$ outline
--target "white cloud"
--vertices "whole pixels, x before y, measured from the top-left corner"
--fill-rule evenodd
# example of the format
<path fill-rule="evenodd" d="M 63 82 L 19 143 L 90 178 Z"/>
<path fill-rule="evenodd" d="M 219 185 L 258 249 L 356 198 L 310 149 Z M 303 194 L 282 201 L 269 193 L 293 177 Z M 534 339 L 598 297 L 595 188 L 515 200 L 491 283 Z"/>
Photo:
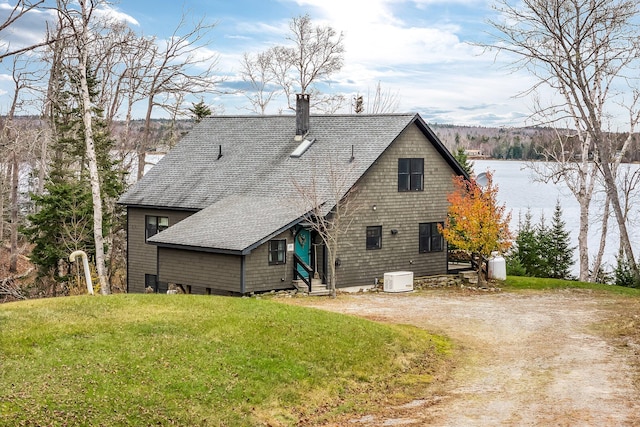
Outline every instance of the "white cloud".
<path fill-rule="evenodd" d="M 486 0 L 356 0 L 347 2 L 343 0 L 291 0 L 300 6 L 308 9 L 315 22 L 331 26 L 345 35 L 345 63 L 343 69 L 334 78 L 343 90 L 361 93 L 373 90 L 379 81 L 383 89 L 398 94 L 400 99 L 399 110 L 424 112 L 431 120 L 443 123 L 470 124 L 508 124 L 512 121 L 522 122 L 522 116 L 528 114 L 521 100 L 513 100 L 512 95 L 523 90 L 523 76 L 507 75 L 496 65 L 492 65 L 493 56 L 480 54 L 482 50 L 461 40 L 461 33 L 469 30 L 462 18 L 455 15 L 456 6 L 486 7 Z M 478 108 L 469 109 L 470 104 Z"/>
<path fill-rule="evenodd" d="M 116 8 L 109 5 L 103 5 L 94 12 L 99 16 L 109 18 L 119 22 L 123 22 L 131 25 L 139 27 L 140 25 L 136 19 L 130 15 L 120 11 Z"/>

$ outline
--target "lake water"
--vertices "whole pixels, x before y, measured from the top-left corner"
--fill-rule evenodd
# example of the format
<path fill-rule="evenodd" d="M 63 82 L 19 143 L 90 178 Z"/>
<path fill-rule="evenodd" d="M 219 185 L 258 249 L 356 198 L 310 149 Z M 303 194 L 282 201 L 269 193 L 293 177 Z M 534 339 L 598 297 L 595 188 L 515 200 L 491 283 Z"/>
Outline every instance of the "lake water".
<path fill-rule="evenodd" d="M 512 212 L 512 232 L 517 230 L 519 214 L 524 218 L 527 208 L 531 210 L 534 225 L 538 223 L 540 216 L 544 214 L 547 225 L 551 223 L 556 201 L 560 200 L 566 227 L 572 238 L 572 244 L 577 247 L 574 253 L 575 264 L 573 274 L 578 275 L 577 259 L 578 261 L 577 241 L 579 226 L 579 206 L 574 196 L 563 183 L 556 184 L 535 182 L 533 172 L 526 167 L 526 162 L 489 160 L 474 160 L 474 170 L 476 174 L 490 170 L 494 175 L 494 182 L 499 186 L 498 199 Z M 600 240 L 601 222 L 598 215 L 602 208 L 598 201 L 602 199 L 601 192 L 592 203 L 591 210 L 589 241 L 590 261 L 594 258 L 597 252 Z M 607 270 L 613 269 L 618 248 L 618 235 L 617 224 L 612 216 L 609 222 L 608 235 L 605 260 Z M 638 225 L 639 209 L 634 209 L 631 214 L 632 219 L 628 228 L 636 258 L 640 255 L 639 251 L 640 234 Z M 622 167 L 636 168 L 640 166 L 634 165 L 622 165 Z"/>

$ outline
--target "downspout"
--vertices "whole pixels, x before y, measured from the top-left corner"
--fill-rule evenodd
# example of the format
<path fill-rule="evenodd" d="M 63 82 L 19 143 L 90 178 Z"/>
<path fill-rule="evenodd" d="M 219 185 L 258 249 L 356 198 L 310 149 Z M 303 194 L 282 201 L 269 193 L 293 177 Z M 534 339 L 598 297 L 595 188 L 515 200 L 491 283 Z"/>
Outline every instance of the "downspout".
<path fill-rule="evenodd" d="M 241 261 L 240 282 L 240 291 L 243 296 L 246 292 L 245 274 L 246 266 L 246 255 L 242 255 L 241 257 Z"/>
<path fill-rule="evenodd" d="M 127 206 L 126 221 L 126 292 L 129 293 L 130 274 L 129 265 L 130 267 L 129 258 L 129 224 L 130 208 L 131 207 Z"/>
<path fill-rule="evenodd" d="M 448 244 L 445 240 L 445 244 L 446 262 L 446 273 L 447 275 L 450 273 L 449 266 L 449 258 L 450 254 L 449 251 Z"/>
<path fill-rule="evenodd" d="M 159 292 L 160 286 L 159 287 L 160 281 L 160 259 L 159 255 L 160 247 L 156 245 L 156 274 L 155 293 Z"/>

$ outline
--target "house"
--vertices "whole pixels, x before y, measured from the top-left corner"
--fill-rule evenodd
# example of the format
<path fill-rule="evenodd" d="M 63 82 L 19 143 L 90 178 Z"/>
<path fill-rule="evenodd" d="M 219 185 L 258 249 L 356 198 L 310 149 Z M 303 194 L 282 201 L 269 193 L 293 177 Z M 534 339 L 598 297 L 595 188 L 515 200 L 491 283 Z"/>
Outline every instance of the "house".
<path fill-rule="evenodd" d="M 337 286 L 370 286 L 386 272 L 404 270 L 421 276 L 447 272 L 447 247 L 436 227 L 445 220 L 448 204 L 446 197 L 452 189 L 452 176 L 466 174 L 418 114 L 351 115 L 309 115 L 309 95 L 298 95 L 297 115 L 259 116 L 229 116 L 205 118 L 173 149 L 119 200 L 127 208 L 128 292 L 143 292 L 149 287 L 158 292 L 165 292 L 171 283 L 193 293 L 238 294 L 293 288 L 294 280 L 309 282 L 312 277 L 329 280 L 326 247 L 310 225 L 308 204 L 300 203 L 301 189 L 315 188 L 326 215 L 332 210 L 329 176 L 340 176 L 345 189 L 356 188 L 359 207 L 347 232 L 340 240 L 337 255 Z"/>

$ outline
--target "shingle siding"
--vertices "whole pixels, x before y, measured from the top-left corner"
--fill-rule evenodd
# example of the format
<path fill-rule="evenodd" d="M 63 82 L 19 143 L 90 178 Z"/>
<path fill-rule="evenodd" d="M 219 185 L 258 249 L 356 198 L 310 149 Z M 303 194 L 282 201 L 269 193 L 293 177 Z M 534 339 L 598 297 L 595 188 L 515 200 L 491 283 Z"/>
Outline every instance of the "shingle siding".
<path fill-rule="evenodd" d="M 145 274 L 158 274 L 159 281 L 190 286 L 193 293 L 240 293 L 258 292 L 292 287 L 293 253 L 287 251 L 286 264 L 269 265 L 267 242 L 245 255 L 228 255 L 190 250 L 195 247 L 204 247 L 227 253 L 246 253 L 254 244 L 297 222 L 307 209 L 291 208 L 289 202 L 299 194 L 298 185 L 311 185 L 314 171 L 328 171 L 337 164 L 349 165 L 344 171 L 349 187 L 357 180 L 358 200 L 362 206 L 347 235 L 342 237 L 337 255 L 341 263 L 338 269 L 338 286 L 368 285 L 388 271 L 409 270 L 418 275 L 446 273 L 446 251 L 419 254 L 419 224 L 445 221 L 447 208 L 446 196 L 452 189 L 451 175 L 464 173 L 418 115 L 311 116 L 311 137 L 318 140 L 302 157 L 293 159 L 289 155 L 298 144 L 292 137 L 294 117 L 223 117 L 206 119 L 121 199 L 120 203 L 128 205 L 128 292 L 144 292 Z M 424 191 L 398 192 L 398 158 L 424 158 Z M 151 239 L 160 246 L 145 243 L 145 215 L 168 216 L 170 228 Z M 366 226 L 382 226 L 382 244 L 379 250 L 366 250 Z M 293 234 L 288 230 L 273 238 L 293 243 Z M 321 275 L 324 269 L 323 253 L 319 252 L 316 258 Z M 330 188 L 322 183 L 320 194 L 329 201 Z M 160 209 L 144 209 L 137 206 L 164 206 Z M 223 151 L 221 159 L 217 156 L 220 145 Z M 196 214 L 183 209 L 201 210 Z M 180 226 L 172 226 L 188 217 Z"/>
<path fill-rule="evenodd" d="M 277 265 L 269 265 L 268 258 L 268 242 L 259 246 L 246 256 L 245 266 L 246 270 L 245 285 L 245 292 L 258 292 L 281 289 L 292 288 L 293 272 L 293 252 L 286 251 L 286 263 Z M 289 244 L 293 243 L 292 233 L 288 230 L 273 238 L 274 240 L 283 239 Z"/>
<path fill-rule="evenodd" d="M 213 294 L 225 292 L 238 295 L 241 291 L 240 287 L 241 279 L 241 256 L 200 252 L 178 249 L 159 247 L 159 253 L 160 271 L 159 280 L 171 284 L 178 284 L 191 287 L 191 293 L 198 294 L 207 294 L 207 288 L 211 289 Z"/>
<path fill-rule="evenodd" d="M 448 204 L 446 196 L 452 189 L 452 178 L 454 171 L 439 154 L 416 126 L 412 125 L 404 131 L 373 165 L 357 184 L 359 211 L 347 235 L 342 238 L 337 257 L 341 260 L 337 272 L 338 287 L 373 284 L 376 277 L 381 279 L 386 271 L 413 271 L 415 275 L 426 275 L 447 273 L 446 251 L 429 253 L 419 253 L 419 223 L 445 221 Z M 424 158 L 424 191 L 398 192 L 398 158 Z M 382 226 L 382 249 L 366 250 L 366 226 Z M 398 231 L 396 235 L 391 235 L 391 228 Z"/>
<path fill-rule="evenodd" d="M 157 246 L 145 243 L 145 216 L 149 215 L 169 217 L 169 227 L 191 215 L 193 212 L 168 210 L 160 209 L 145 209 L 132 207 L 128 207 L 127 212 L 128 217 L 127 226 L 128 271 L 127 280 L 127 291 L 133 293 L 141 293 L 145 291 L 145 274 L 157 275 Z"/>

